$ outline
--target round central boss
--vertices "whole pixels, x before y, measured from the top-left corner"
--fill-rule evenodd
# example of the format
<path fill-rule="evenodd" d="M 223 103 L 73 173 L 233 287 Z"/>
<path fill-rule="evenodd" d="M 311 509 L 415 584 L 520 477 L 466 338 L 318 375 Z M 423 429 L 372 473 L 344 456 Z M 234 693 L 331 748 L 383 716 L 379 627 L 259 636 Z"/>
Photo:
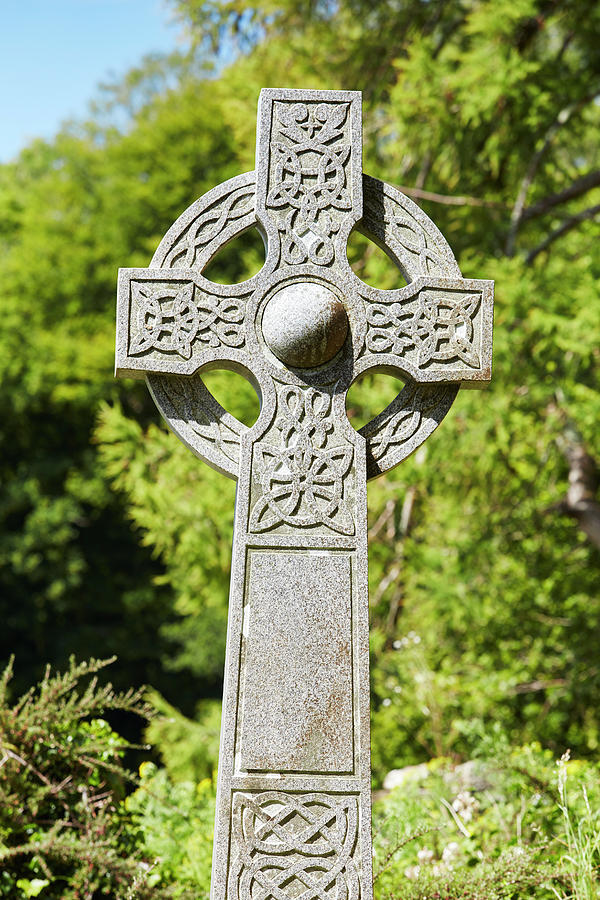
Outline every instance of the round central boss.
<path fill-rule="evenodd" d="M 309 368 L 321 365 L 332 359 L 344 343 L 348 329 L 348 321 L 343 304 L 330 289 L 321 284 L 308 282 L 296 282 L 282 288 L 270 298 L 264 310 L 262 321 L 262 331 L 265 342 L 274 355 L 288 366 Z"/>

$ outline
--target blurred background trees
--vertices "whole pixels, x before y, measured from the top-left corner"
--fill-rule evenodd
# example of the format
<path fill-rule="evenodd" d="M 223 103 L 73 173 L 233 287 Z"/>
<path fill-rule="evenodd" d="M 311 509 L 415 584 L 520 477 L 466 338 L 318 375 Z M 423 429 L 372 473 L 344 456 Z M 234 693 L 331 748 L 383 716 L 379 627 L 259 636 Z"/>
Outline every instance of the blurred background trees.
<path fill-rule="evenodd" d="M 0 656 L 16 651 L 15 684 L 23 687 L 39 676 L 45 663 L 117 653 L 111 677 L 119 688 L 147 682 L 189 717 L 201 700 L 200 721 L 214 732 L 213 700 L 221 696 L 234 485 L 196 460 L 161 424 L 144 384 L 112 379 L 116 267 L 145 265 L 171 221 L 208 188 L 253 166 L 256 102 L 262 85 L 363 90 L 365 171 L 403 188 L 427 211 L 448 239 L 466 276 L 496 279 L 494 383 L 483 395 L 462 391 L 443 425 L 414 457 L 370 487 L 370 592 L 372 620 L 373 758 L 376 784 L 390 768 L 438 756 L 469 757 L 492 730 L 519 744 L 536 738 L 552 750 L 595 756 L 599 744 L 600 532 L 595 477 L 598 441 L 600 147 L 600 7 L 590 0 L 449 0 L 263 1 L 250 9 L 240 2 L 177 1 L 172 6 L 189 30 L 189 49 L 168 60 L 150 60 L 99 95 L 89 121 L 66 127 L 50 142 L 36 141 L 0 171 L 0 239 L 2 294 L 0 429 L 0 588 L 3 612 Z M 259 235 L 250 232 L 220 254 L 207 273 L 216 280 L 239 281 L 261 265 Z M 357 273 L 371 283 L 391 288 L 400 276 L 379 249 L 355 233 L 348 252 Z M 399 385 L 379 375 L 357 383 L 349 398 L 349 415 L 359 425 L 386 406 Z M 258 411 L 251 387 L 228 373 L 211 373 L 208 383 L 228 410 L 250 422 Z"/>

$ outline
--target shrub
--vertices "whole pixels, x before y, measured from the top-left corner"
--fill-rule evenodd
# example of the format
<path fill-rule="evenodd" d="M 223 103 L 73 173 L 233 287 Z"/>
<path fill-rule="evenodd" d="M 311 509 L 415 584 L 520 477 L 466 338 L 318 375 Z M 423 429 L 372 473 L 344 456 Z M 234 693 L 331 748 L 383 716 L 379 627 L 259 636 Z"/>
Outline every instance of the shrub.
<path fill-rule="evenodd" d="M 517 748 L 496 740 L 496 746 L 486 746 L 486 756 L 457 766 L 446 760 L 434 760 L 425 766 L 406 768 L 399 777 L 401 783 L 374 805 L 374 864 L 376 897 L 408 900 L 558 900 L 596 900 L 600 895 L 598 868 L 600 861 L 600 789 L 597 764 L 563 758 L 556 763 L 550 752 L 535 744 Z"/>
<path fill-rule="evenodd" d="M 166 897 L 172 894 L 150 887 L 147 877 L 154 861 L 146 853 L 137 824 L 122 802 L 132 777 L 123 764 L 124 752 L 133 746 L 114 732 L 103 716 L 107 711 L 122 710 L 147 718 L 152 714 L 139 691 L 115 692 L 110 684 L 100 686 L 96 674 L 113 660 L 77 663 L 72 659 L 68 671 L 53 675 L 48 668 L 42 681 L 11 705 L 9 701 L 9 685 L 12 675 L 12 663 L 5 669 L 0 681 L 0 897 L 10 898 L 43 896 L 44 900 L 84 900 L 104 896 L 135 900 Z"/>

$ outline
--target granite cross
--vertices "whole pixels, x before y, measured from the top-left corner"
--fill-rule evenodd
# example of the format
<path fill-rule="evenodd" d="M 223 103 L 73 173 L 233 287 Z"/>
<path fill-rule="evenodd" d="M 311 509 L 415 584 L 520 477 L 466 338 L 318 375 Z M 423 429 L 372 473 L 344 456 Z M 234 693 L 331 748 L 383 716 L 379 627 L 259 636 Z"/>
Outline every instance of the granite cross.
<path fill-rule="evenodd" d="M 430 219 L 398 189 L 362 174 L 361 99 L 360 92 L 266 89 L 259 99 L 256 171 L 235 177 L 211 190 L 182 214 L 162 240 L 149 267 L 119 270 L 116 374 L 146 377 L 153 398 L 170 427 L 198 457 L 237 481 L 237 488 L 211 896 L 213 900 L 366 900 L 372 898 L 370 811 L 369 674 L 366 482 L 399 463 L 428 437 L 448 411 L 461 385 L 477 386 L 490 379 L 493 282 L 462 278 L 450 247 Z M 219 285 L 202 276 L 207 264 L 228 241 L 256 225 L 265 240 L 266 260 L 259 274 L 238 285 Z M 356 377 L 371 368 L 400 374 L 407 383 L 390 406 L 357 433 L 345 412 L 345 395 Z M 260 417 L 250 429 L 228 414 L 209 393 L 198 373 L 211 367 L 229 368 L 250 378 L 261 398 Z M 354 226 L 374 240 L 395 261 L 408 284 L 395 290 L 380 290 L 361 282 L 348 264 L 345 245 Z"/>

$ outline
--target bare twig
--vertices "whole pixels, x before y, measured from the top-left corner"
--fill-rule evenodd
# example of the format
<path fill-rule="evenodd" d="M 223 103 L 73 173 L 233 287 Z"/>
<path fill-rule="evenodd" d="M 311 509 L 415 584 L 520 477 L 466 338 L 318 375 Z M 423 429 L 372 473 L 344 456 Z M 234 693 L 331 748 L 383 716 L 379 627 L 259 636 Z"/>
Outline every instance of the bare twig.
<path fill-rule="evenodd" d="M 567 679 L 563 678 L 554 678 L 556 679 L 539 680 L 518 684 L 514 686 L 513 693 L 520 694 L 542 691 L 554 687 L 561 687 L 567 684 Z"/>
<path fill-rule="evenodd" d="M 479 198 L 468 196 L 458 196 L 441 194 L 429 191 L 416 187 L 411 187 L 400 185 L 399 188 L 405 194 L 414 198 L 426 200 L 444 205 L 461 206 L 470 206 L 490 208 L 497 208 L 506 209 L 506 204 L 500 202 L 483 200 Z"/>
<path fill-rule="evenodd" d="M 53 788 L 51 781 L 41 772 L 30 763 L 18 754 L 7 748 L 3 748 L 4 758 L 3 756 L 2 765 L 9 758 L 10 758 L 22 765 L 31 771 L 45 784 L 49 787 Z"/>
<path fill-rule="evenodd" d="M 396 503 L 392 500 L 387 501 L 385 508 L 368 534 L 371 539 L 377 535 L 386 527 L 386 541 L 393 545 L 394 555 L 394 562 L 379 583 L 371 602 L 376 607 L 388 589 L 399 577 L 402 571 L 404 555 L 404 541 L 410 529 L 412 515 L 417 489 L 413 486 L 409 486 L 406 491 L 397 529 L 395 519 Z M 392 595 L 387 618 L 386 630 L 389 635 L 395 627 L 403 595 L 403 590 L 400 584 Z"/>
<path fill-rule="evenodd" d="M 432 826 L 416 832 L 399 841 L 388 853 L 383 861 L 381 866 L 373 877 L 373 883 L 375 883 L 382 874 L 388 869 L 394 855 L 405 846 L 413 841 L 433 832 L 443 830 L 444 826 Z"/>
<path fill-rule="evenodd" d="M 374 596 L 373 605 L 376 607 L 387 589 L 396 579 L 400 573 L 401 569 L 401 564 L 398 562 L 393 564 L 384 577 L 380 581 Z"/>
<path fill-rule="evenodd" d="M 596 169 L 577 179 L 568 187 L 561 191 L 547 197 L 523 211 L 522 222 L 543 215 L 555 207 L 578 197 L 597 186 L 600 185 L 600 169 Z"/>
<path fill-rule="evenodd" d="M 402 508 L 399 525 L 401 540 L 398 555 L 398 563 L 390 571 L 387 582 L 384 587 L 384 582 L 381 582 L 382 594 L 390 583 L 396 580 L 401 573 L 404 557 L 404 541 L 409 532 L 416 493 L 416 489 L 413 485 L 407 489 Z M 391 597 L 386 626 L 387 634 L 392 634 L 395 628 L 404 595 L 403 585 L 399 584 Z"/>
<path fill-rule="evenodd" d="M 444 797 L 440 798 L 441 802 L 447 809 L 450 813 L 457 827 L 461 832 L 465 836 L 469 838 L 471 835 L 456 812 Z"/>
<path fill-rule="evenodd" d="M 555 241 L 584 221 L 592 219 L 600 214 L 600 203 L 568 218 L 556 229 L 551 232 L 538 246 L 531 250 L 526 259 L 526 264 L 531 265 L 537 256 L 544 251 Z"/>
<path fill-rule="evenodd" d="M 416 489 L 414 486 L 410 486 L 406 492 L 402 508 L 400 520 L 400 532 L 403 537 L 407 535 L 409 531 L 416 493 Z"/>
<path fill-rule="evenodd" d="M 600 94 L 594 91 L 581 98 L 576 103 L 561 109 L 555 119 L 546 132 L 541 145 L 534 154 L 523 178 L 511 214 L 511 219 L 505 249 L 506 255 L 510 257 L 514 254 L 517 233 L 524 218 L 531 217 L 525 210 L 525 206 L 527 195 L 536 175 L 539 165 L 559 130 L 568 122 L 572 114 L 597 98 Z"/>
<path fill-rule="evenodd" d="M 573 619 L 566 617 L 552 616 L 539 612 L 531 614 L 533 618 L 545 624 L 552 626 L 558 626 L 567 627 L 573 625 Z"/>
<path fill-rule="evenodd" d="M 559 112 L 558 116 L 547 131 L 544 139 L 540 147 L 533 156 L 522 180 L 519 189 L 512 211 L 505 251 L 507 256 L 513 256 L 515 247 L 517 233 L 523 217 L 527 195 L 535 177 L 541 160 L 548 149 L 556 133 L 570 117 L 573 108 L 567 107 Z"/>
<path fill-rule="evenodd" d="M 597 467 L 595 461 L 586 450 L 581 439 L 573 429 L 569 428 L 561 445 L 569 466 L 568 485 L 566 497 L 557 506 L 559 511 L 575 519 L 580 527 L 595 546 L 600 548 L 600 503 L 596 498 L 598 479 Z"/>
<path fill-rule="evenodd" d="M 432 162 L 432 156 L 431 151 L 428 150 L 425 154 L 422 161 L 420 169 L 415 182 L 415 189 L 420 190 L 424 189 L 425 184 L 431 168 Z"/>
<path fill-rule="evenodd" d="M 372 527 L 369 531 L 369 541 L 376 539 L 381 531 L 388 523 L 393 522 L 396 506 L 396 501 L 393 499 L 389 499 L 386 503 L 384 509 Z"/>

